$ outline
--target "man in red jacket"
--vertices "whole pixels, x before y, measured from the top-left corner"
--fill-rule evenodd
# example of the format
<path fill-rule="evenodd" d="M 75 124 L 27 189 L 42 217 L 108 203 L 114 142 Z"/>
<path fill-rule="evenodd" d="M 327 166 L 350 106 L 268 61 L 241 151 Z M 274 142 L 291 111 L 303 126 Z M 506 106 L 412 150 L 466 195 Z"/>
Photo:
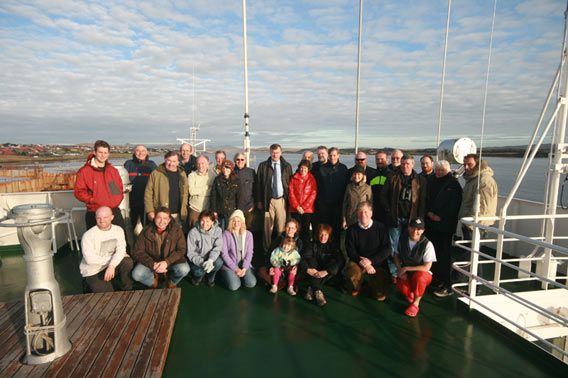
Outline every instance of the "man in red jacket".
<path fill-rule="evenodd" d="M 122 180 L 117 169 L 108 162 L 110 146 L 106 141 L 101 140 L 97 140 L 94 145 L 94 152 L 90 154 L 84 166 L 78 171 L 74 191 L 75 197 L 80 201 L 85 203 L 87 209 L 85 219 L 87 230 L 96 225 L 95 211 L 102 206 L 107 206 L 111 209 L 114 216 L 112 223 L 125 229 L 125 222 L 121 212 L 119 206 L 124 197 Z"/>

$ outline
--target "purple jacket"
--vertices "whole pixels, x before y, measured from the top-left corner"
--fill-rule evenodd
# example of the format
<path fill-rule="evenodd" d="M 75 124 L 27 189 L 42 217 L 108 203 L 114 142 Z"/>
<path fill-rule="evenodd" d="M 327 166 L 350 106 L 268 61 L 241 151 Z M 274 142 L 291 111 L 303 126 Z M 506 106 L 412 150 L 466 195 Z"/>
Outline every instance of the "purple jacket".
<path fill-rule="evenodd" d="M 237 254 L 236 239 L 230 231 L 226 230 L 223 233 L 223 245 L 221 253 L 221 257 L 226 267 L 233 271 L 237 269 L 239 261 L 237 261 Z M 251 231 L 246 231 L 245 238 L 245 245 L 243 251 L 243 255 L 244 255 L 242 268 L 247 269 L 251 268 L 251 262 L 253 255 L 253 237 Z"/>

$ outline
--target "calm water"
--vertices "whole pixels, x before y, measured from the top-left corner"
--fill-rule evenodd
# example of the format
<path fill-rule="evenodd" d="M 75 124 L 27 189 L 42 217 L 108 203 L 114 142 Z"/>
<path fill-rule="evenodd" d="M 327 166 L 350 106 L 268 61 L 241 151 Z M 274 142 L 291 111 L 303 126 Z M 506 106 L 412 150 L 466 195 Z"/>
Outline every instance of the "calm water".
<path fill-rule="evenodd" d="M 517 192 L 516 197 L 519 198 L 542 202 L 544 197 L 548 159 L 544 158 L 535 159 L 523 182 Z M 499 187 L 499 194 L 504 195 L 508 194 L 518 173 L 521 162 L 521 158 L 487 157 L 487 161 L 494 171 L 496 180 Z M 57 162 L 44 164 L 43 167 L 46 171 L 57 172 L 78 170 L 84 163 L 84 161 L 70 161 L 68 162 Z M 251 166 L 256 169 L 260 162 L 267 159 L 270 154 L 254 153 L 251 156 Z M 282 155 L 295 169 L 301 158 L 301 154 L 285 154 Z M 354 165 L 354 155 L 341 155 L 340 160 L 349 167 Z M 122 165 L 126 159 L 110 159 L 114 165 Z M 158 164 L 163 161 L 162 156 L 156 156 L 152 158 Z M 375 167 L 374 157 L 370 155 L 369 160 L 369 165 Z M 420 172 L 419 162 L 416 158 L 415 167 Z M 228 156 L 232 157 L 235 151 L 228 151 Z M 213 153 L 209 154 L 211 160 L 213 160 Z M 26 165 L 18 165 L 21 167 Z"/>

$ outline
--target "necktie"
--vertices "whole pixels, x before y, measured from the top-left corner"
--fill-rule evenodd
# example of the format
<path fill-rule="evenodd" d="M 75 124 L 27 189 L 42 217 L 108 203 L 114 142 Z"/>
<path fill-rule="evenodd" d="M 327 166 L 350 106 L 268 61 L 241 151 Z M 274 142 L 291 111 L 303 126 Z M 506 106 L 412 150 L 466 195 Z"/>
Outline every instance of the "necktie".
<path fill-rule="evenodd" d="M 273 167 L 272 186 L 272 194 L 274 198 L 280 197 L 280 194 L 278 192 L 278 182 L 280 178 L 279 175 L 280 173 L 278 169 L 277 168 L 277 164 L 275 163 L 273 163 Z"/>

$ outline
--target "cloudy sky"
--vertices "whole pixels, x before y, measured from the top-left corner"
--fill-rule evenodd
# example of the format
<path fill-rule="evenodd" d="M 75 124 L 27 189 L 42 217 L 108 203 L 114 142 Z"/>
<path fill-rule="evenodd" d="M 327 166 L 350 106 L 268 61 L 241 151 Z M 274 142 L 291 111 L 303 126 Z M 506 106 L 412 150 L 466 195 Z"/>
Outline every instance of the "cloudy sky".
<path fill-rule="evenodd" d="M 201 137 L 212 139 L 216 145 L 238 145 L 242 144 L 244 103 L 242 4 L 240 0 L 134 1 L 1 0 L 0 5 L 0 142 L 37 143 L 74 143 L 105 139 L 112 143 L 169 143 L 186 136 L 193 119 L 201 124 Z M 351 148 L 354 143 L 358 0 L 248 0 L 249 108 L 253 146 L 264 146 L 274 142 L 297 147 L 325 144 Z M 364 2 L 359 146 L 435 147 L 436 140 L 447 1 L 443 0 L 368 0 Z M 526 144 L 559 61 L 566 2 L 562 0 L 502 0 L 498 1 L 488 93 L 484 145 Z M 479 143 L 482 120 L 482 106 L 493 6 L 493 0 L 453 0 L 441 139 L 469 136 Z M 191 107 L 194 99 L 193 72 L 195 72 L 195 115 Z"/>

